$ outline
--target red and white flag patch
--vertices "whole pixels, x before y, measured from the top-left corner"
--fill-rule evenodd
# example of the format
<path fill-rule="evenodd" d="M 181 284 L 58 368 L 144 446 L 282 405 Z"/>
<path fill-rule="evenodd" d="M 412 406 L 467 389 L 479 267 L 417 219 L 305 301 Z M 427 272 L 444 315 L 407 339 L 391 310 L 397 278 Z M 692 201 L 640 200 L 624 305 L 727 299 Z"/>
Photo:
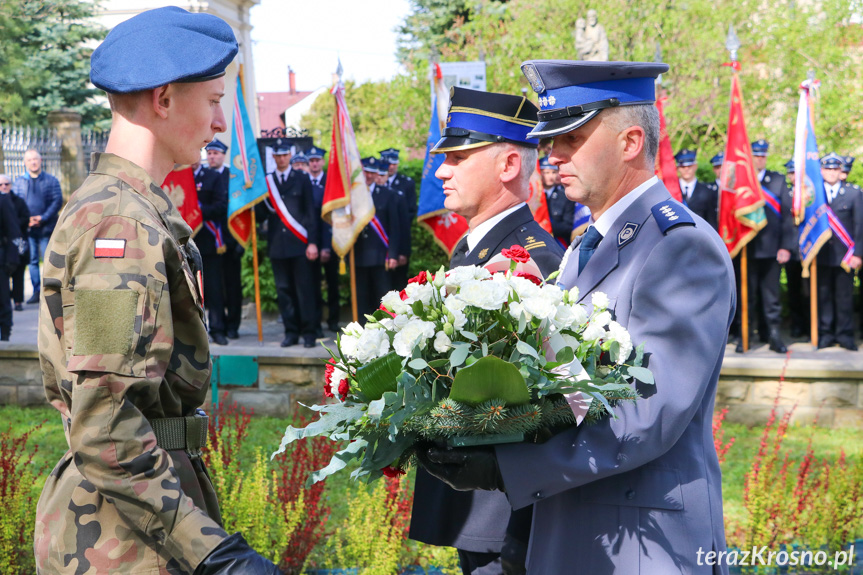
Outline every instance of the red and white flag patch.
<path fill-rule="evenodd" d="M 119 239 L 97 238 L 95 241 L 95 251 L 94 256 L 97 258 L 123 258 L 125 254 L 126 239 Z"/>

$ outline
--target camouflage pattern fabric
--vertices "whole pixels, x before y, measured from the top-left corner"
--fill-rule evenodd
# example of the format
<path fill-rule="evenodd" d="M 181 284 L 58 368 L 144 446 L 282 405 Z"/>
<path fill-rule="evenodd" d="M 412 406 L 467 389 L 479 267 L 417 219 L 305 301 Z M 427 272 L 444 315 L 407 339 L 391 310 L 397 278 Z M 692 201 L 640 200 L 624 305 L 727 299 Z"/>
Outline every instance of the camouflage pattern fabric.
<path fill-rule="evenodd" d="M 211 369 L 209 349 L 197 277 L 202 262 L 189 228 L 161 188 L 141 168 L 112 154 L 93 154 L 94 170 L 70 199 L 51 238 L 45 257 L 39 319 L 39 351 L 46 397 L 62 416 L 69 449 L 49 475 L 38 504 L 34 544 L 38 573 L 89 575 L 190 573 L 227 535 L 220 525 L 218 503 L 202 461 L 180 450 L 168 452 L 158 447 L 149 419 L 192 415 L 205 399 Z"/>

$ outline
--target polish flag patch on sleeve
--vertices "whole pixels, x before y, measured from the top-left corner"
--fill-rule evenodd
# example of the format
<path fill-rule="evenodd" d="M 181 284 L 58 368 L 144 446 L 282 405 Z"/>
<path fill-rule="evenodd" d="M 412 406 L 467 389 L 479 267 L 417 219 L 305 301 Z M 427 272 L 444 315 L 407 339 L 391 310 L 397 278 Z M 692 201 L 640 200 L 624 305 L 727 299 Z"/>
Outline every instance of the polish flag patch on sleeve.
<path fill-rule="evenodd" d="M 125 254 L 126 239 L 97 238 L 95 241 L 95 258 L 123 258 Z"/>

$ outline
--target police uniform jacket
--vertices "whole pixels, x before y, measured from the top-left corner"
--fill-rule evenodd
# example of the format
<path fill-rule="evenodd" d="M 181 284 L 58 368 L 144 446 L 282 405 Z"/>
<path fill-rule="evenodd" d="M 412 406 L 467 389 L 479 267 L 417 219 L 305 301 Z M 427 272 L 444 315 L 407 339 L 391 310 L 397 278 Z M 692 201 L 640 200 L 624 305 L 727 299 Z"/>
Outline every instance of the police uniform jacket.
<path fill-rule="evenodd" d="M 708 222 L 714 230 L 718 229 L 718 211 L 719 191 L 715 184 L 706 184 L 696 180 L 696 184 L 689 198 L 684 198 L 684 204 L 693 212 Z"/>
<path fill-rule="evenodd" d="M 566 245 L 569 245 L 573 229 L 573 222 L 575 206 L 575 202 L 567 198 L 562 185 L 558 184 L 552 188 L 551 193 L 547 194 L 547 204 L 554 237 L 562 239 Z"/>
<path fill-rule="evenodd" d="M 25 200 L 16 194 L 10 193 L 7 198 L 11 201 L 14 210 L 13 215 L 17 222 L 19 233 L 16 240 L 14 234 L 11 241 L 18 246 L 18 251 L 19 265 L 29 262 L 29 244 L 28 240 L 29 234 L 29 223 L 30 213 Z"/>
<path fill-rule="evenodd" d="M 313 188 L 313 193 L 315 205 L 315 211 L 316 215 L 319 219 L 318 234 L 318 241 L 317 245 L 320 250 L 327 249 L 331 249 L 332 239 L 332 226 L 321 218 L 323 204 L 323 200 L 326 184 L 326 171 L 322 171 L 319 182 L 316 183 L 314 179 L 310 178 Z"/>
<path fill-rule="evenodd" d="M 527 564 L 530 575 L 559 575 L 563 573 L 619 573 L 624 574 L 713 573 L 713 567 L 695 565 L 699 548 L 705 552 L 725 550 L 720 473 L 711 427 L 716 388 L 735 305 L 735 285 L 731 262 L 721 239 L 705 221 L 674 200 L 661 182 L 655 182 L 620 215 L 579 275 L 576 239 L 566 259 L 558 285 L 579 288 L 579 301 L 590 305 L 592 292 L 605 292 L 617 322 L 627 328 L 635 345 L 642 344 L 656 385 L 636 385 L 642 398 L 615 406 L 615 418 L 562 431 L 543 444 L 514 444 L 494 447 L 508 500 L 516 510 L 533 505 L 534 513 Z"/>
<path fill-rule="evenodd" d="M 410 231 L 413 222 L 416 218 L 418 209 L 416 189 L 416 184 L 413 179 L 397 171 L 392 181 L 388 185 L 392 188 L 397 189 L 402 191 L 407 209 L 407 220 L 406 233 L 403 234 L 403 251 L 402 255 L 410 256 L 412 252 L 412 239 Z"/>
<path fill-rule="evenodd" d="M 46 249 L 39 317 L 39 355 L 46 398 L 60 414 L 69 448 L 47 478 L 36 511 L 34 550 L 39 573 L 110 573 L 191 573 L 227 535 L 220 525 L 219 505 L 202 461 L 183 450 L 164 450 L 157 442 L 152 423 L 155 419 L 191 417 L 207 395 L 211 369 L 209 346 L 197 276 L 202 264 L 189 227 L 164 192 L 141 167 L 112 154 L 94 154 L 91 173 L 69 200 Z"/>
<path fill-rule="evenodd" d="M 791 213 L 790 198 L 787 185 L 784 176 L 776 172 L 766 171 L 761 182 L 762 187 L 780 201 L 780 216 L 770 206 L 765 206 L 766 226 L 762 228 L 751 242 L 749 249 L 749 256 L 754 258 L 775 259 L 778 249 L 785 249 L 792 251 L 797 249 L 797 239 L 794 233 L 789 234 L 788 223 L 786 215 Z"/>
<path fill-rule="evenodd" d="M 514 514 L 505 494 L 497 491 L 456 491 L 420 468 L 417 472 L 412 516 L 409 538 L 434 545 L 449 546 L 473 552 L 500 552 L 507 532 L 526 543 L 530 524 L 531 509 L 522 509 Z M 546 277 L 558 269 L 564 251 L 557 242 L 535 221 L 529 208 L 525 205 L 505 218 L 491 229 L 462 261 L 453 260 L 452 265 L 483 265 L 492 257 L 513 245 L 520 245 L 526 248 Z"/>
<path fill-rule="evenodd" d="M 371 191 L 375 209 L 375 214 L 388 236 L 389 246 L 385 246 L 378 235 L 372 228 L 371 224 L 365 226 L 358 236 L 353 251 L 356 260 L 355 265 L 359 267 L 373 267 L 384 266 L 386 259 L 397 259 L 400 252 L 401 242 L 401 224 L 399 218 L 399 197 L 395 191 L 388 187 L 374 184 Z"/>
<path fill-rule="evenodd" d="M 277 190 L 289 212 L 307 231 L 308 243 L 314 243 L 318 238 L 318 227 L 320 219 L 320 214 L 315 215 L 315 204 L 311 181 L 306 173 L 298 170 L 291 169 L 288 174 L 285 183 L 281 183 L 278 177 L 274 174 Z M 304 243 L 285 226 L 268 199 L 256 206 L 256 214 L 261 220 L 266 219 L 267 223 L 267 236 L 269 257 L 273 259 L 301 257 L 305 257 L 306 243 Z"/>
<path fill-rule="evenodd" d="M 855 243 L 854 255 L 863 258 L 863 193 L 861 189 L 843 181 L 836 196 L 829 205 Z M 847 251 L 845 244 L 834 233 L 830 240 L 822 247 L 817 256 L 818 265 L 840 266 L 842 259 Z"/>
<path fill-rule="evenodd" d="M 198 198 L 203 220 L 213 222 L 221 227 L 223 241 L 225 241 L 227 232 L 226 223 L 228 204 L 228 194 L 227 181 L 222 175 L 229 172 L 226 168 L 222 173 L 203 166 L 195 177 L 196 184 L 198 188 Z M 194 237 L 197 246 L 202 255 L 217 255 L 216 241 L 211 231 L 203 224 Z"/>

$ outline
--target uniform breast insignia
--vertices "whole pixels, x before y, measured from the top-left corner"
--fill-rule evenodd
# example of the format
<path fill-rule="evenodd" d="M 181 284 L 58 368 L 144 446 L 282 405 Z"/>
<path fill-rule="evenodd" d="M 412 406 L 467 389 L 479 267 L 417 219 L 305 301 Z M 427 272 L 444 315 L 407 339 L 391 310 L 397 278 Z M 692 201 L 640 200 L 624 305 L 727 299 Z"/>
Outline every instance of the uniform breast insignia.
<path fill-rule="evenodd" d="M 489 250 L 487 249 L 489 248 L 484 248 L 479 252 L 478 257 L 480 259 L 484 259 L 487 255 Z"/>
<path fill-rule="evenodd" d="M 674 227 L 685 224 L 690 225 L 696 225 L 691 215 L 679 204 L 673 201 L 666 201 L 655 205 L 651 209 L 653 215 L 660 229 L 663 234 Z"/>
<path fill-rule="evenodd" d="M 769 183 L 771 180 L 771 178 L 769 174 L 765 174 L 763 181 L 763 183 Z"/>
<path fill-rule="evenodd" d="M 626 222 L 621 230 L 618 235 L 618 248 L 621 248 L 628 243 L 635 237 L 637 232 L 639 228 L 638 224 L 631 222 Z"/>
<path fill-rule="evenodd" d="M 125 254 L 126 239 L 121 239 L 97 238 L 95 241 L 94 258 L 123 258 Z"/>
<path fill-rule="evenodd" d="M 528 236 L 526 239 L 526 243 L 531 244 L 529 243 L 533 243 L 536 241 L 534 237 L 535 236 Z"/>

